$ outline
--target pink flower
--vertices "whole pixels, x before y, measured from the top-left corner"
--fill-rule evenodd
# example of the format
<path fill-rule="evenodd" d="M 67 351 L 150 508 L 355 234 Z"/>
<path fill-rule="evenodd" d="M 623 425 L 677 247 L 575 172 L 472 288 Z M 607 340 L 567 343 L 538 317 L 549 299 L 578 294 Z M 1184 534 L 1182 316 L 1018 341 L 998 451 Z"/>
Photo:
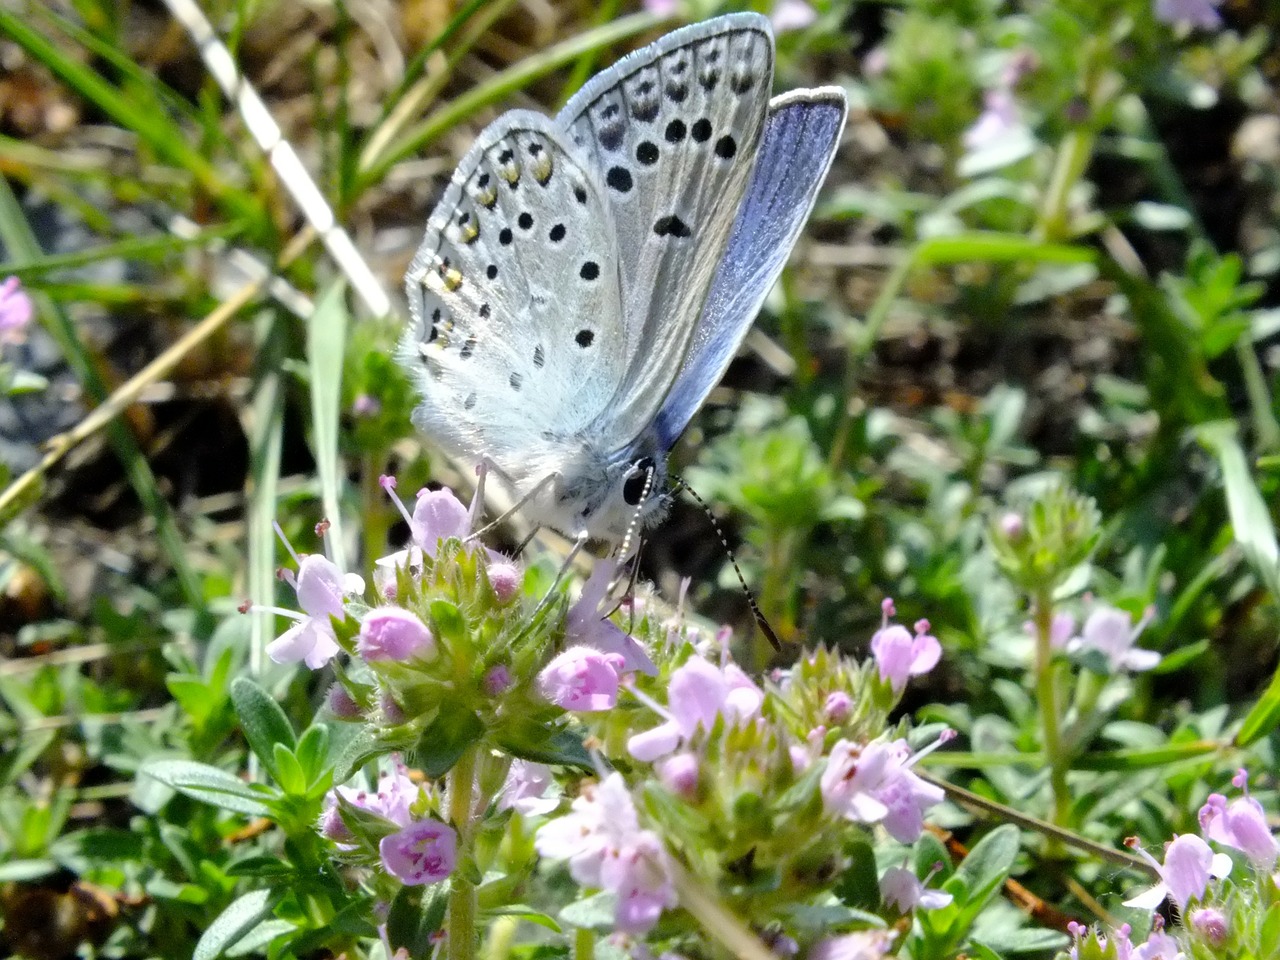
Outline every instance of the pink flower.
<path fill-rule="evenodd" d="M 1145 943 L 1136 947 L 1133 951 L 1132 960 L 1184 960 L 1185 956 L 1181 951 L 1178 942 L 1171 936 L 1158 929 L 1151 933 Z"/>
<path fill-rule="evenodd" d="M 627 747 L 632 756 L 639 760 L 650 762 L 675 750 L 681 743 L 690 740 L 700 729 L 708 733 L 721 715 L 730 726 L 758 716 L 765 694 L 732 662 L 719 669 L 701 657 L 694 656 L 672 672 L 668 688 L 669 717 L 665 723 L 630 738 Z"/>
<path fill-rule="evenodd" d="M 881 628 L 873 635 L 870 646 L 878 667 L 881 680 L 890 683 L 894 694 L 900 694 L 905 687 L 909 677 L 928 673 L 938 662 L 941 655 L 941 647 L 937 639 L 928 633 L 930 626 L 927 620 L 918 621 L 914 638 L 903 626 L 888 624 L 887 615 Z"/>
<path fill-rule="evenodd" d="M 0 285 L 0 343 L 19 343 L 24 339 L 26 330 L 34 314 L 33 304 L 28 294 L 24 291 L 18 278 L 10 275 Z"/>
<path fill-rule="evenodd" d="M 574 646 L 555 657 L 538 675 L 538 688 L 546 699 L 566 710 L 582 712 L 596 712 L 610 709 L 616 704 L 619 685 L 619 678 L 624 666 L 623 658 L 616 653 L 605 654 L 587 646 Z"/>
<path fill-rule="evenodd" d="M 887 956 L 894 935 L 891 931 L 868 930 L 837 936 L 824 938 L 813 945 L 806 954 L 806 960 L 878 960 Z"/>
<path fill-rule="evenodd" d="M 498 796 L 497 805 L 498 810 L 512 809 L 524 816 L 535 816 L 549 813 L 559 805 L 559 798 L 544 796 L 554 781 L 550 768 L 540 763 L 516 759 L 511 763 L 506 780 Z"/>
<path fill-rule="evenodd" d="M 354 399 L 352 405 L 352 414 L 358 417 L 369 417 L 377 415 L 382 409 L 381 403 L 374 397 L 366 393 L 360 393 Z"/>
<path fill-rule="evenodd" d="M 457 836 L 453 828 L 436 820 L 428 818 L 411 823 L 398 832 L 383 838 L 378 845 L 384 870 L 406 885 L 418 885 L 438 883 L 450 875 L 456 863 Z"/>
<path fill-rule="evenodd" d="M 427 556 L 434 558 L 442 541 L 452 538 L 463 539 L 470 533 L 470 520 L 467 507 L 448 489 L 432 491 L 424 489 L 419 491 L 410 522 L 413 538 Z"/>
<path fill-rule="evenodd" d="M 411 514 L 395 493 L 396 481 L 392 476 L 382 476 L 380 483 L 410 527 L 412 546 L 375 560 L 375 583 L 385 596 L 387 586 L 394 587 L 395 570 L 407 566 L 411 569 L 422 566 L 424 557 L 435 559 L 442 542 L 449 539 L 466 540 L 470 532 L 471 518 L 467 507 L 448 489 L 432 491 L 425 488 L 419 491 Z M 500 554 L 484 548 L 490 565 L 512 563 Z"/>
<path fill-rule="evenodd" d="M 963 135 L 964 146 L 970 150 L 977 150 L 990 146 L 998 141 L 1024 129 L 1019 110 L 1011 89 L 998 87 L 986 92 L 984 96 L 984 109 L 976 121 Z"/>
<path fill-rule="evenodd" d="M 570 873 L 580 885 L 613 892 L 617 898 L 615 920 L 620 931 L 638 934 L 647 931 L 656 921 L 663 908 L 675 906 L 677 900 L 670 880 L 666 854 L 657 835 L 650 830 L 641 830 L 633 801 L 620 775 L 613 772 L 594 789 L 589 788 L 573 801 L 569 814 L 544 823 L 535 837 L 535 846 L 539 854 L 550 859 L 567 860 Z"/>
<path fill-rule="evenodd" d="M 328 805 L 337 806 L 337 795 L 352 805 L 381 817 L 399 826 L 406 826 L 411 822 L 411 806 L 419 800 L 420 789 L 407 774 L 407 769 L 400 763 L 380 776 L 376 789 L 372 792 L 361 788 L 339 786 L 330 791 L 326 799 Z"/>
<path fill-rule="evenodd" d="M 1268 872 L 1273 869 L 1280 854 L 1275 838 L 1270 832 L 1266 816 L 1260 804 L 1251 796 L 1240 797 L 1228 804 L 1225 795 L 1210 794 L 1206 803 L 1199 811 L 1199 821 L 1204 835 L 1209 839 L 1241 851 L 1256 868 Z"/>
<path fill-rule="evenodd" d="M 1214 854 L 1205 841 L 1193 834 L 1178 835 L 1166 848 L 1164 864 L 1159 864 L 1134 841 L 1130 845 L 1135 846 L 1139 854 L 1156 868 L 1161 881 L 1149 889 L 1124 902 L 1125 906 L 1151 910 L 1158 908 L 1167 897 L 1183 912 L 1190 900 L 1198 900 L 1204 896 L 1210 877 L 1226 877 L 1231 871 L 1231 860 L 1224 854 Z"/>
<path fill-rule="evenodd" d="M 912 870 L 901 867 L 890 867 L 880 879 L 881 896 L 885 903 L 892 905 L 902 914 L 908 913 L 917 906 L 927 909 L 936 909 L 946 906 L 952 902 L 953 896 L 942 891 L 927 889 Z"/>
<path fill-rule="evenodd" d="M 1022 516 L 1015 512 L 1007 512 L 1000 517 L 999 528 L 1006 538 L 1013 540 L 1021 538 L 1025 531 L 1025 522 Z"/>
<path fill-rule="evenodd" d="M 430 631 L 416 615 L 409 611 L 398 607 L 385 607 L 370 611 L 362 621 L 356 644 L 357 652 L 367 661 L 389 660 L 404 661 L 413 658 L 429 659 L 434 656 L 436 649 L 435 641 Z"/>
<path fill-rule="evenodd" d="M 678 9 L 678 0 L 643 0 L 643 5 L 646 11 L 653 15 L 661 17 L 669 17 L 674 15 Z"/>
<path fill-rule="evenodd" d="M 674 888 L 669 878 L 665 852 L 657 835 L 651 831 L 642 831 L 605 860 L 601 873 L 602 888 L 616 893 L 615 925 L 619 932 L 640 935 L 648 931 L 658 920 L 664 908 L 673 907 L 677 904 Z"/>
<path fill-rule="evenodd" d="M 1100 605 L 1093 609 L 1085 622 L 1081 636 L 1070 641 L 1067 646 L 1067 651 L 1096 650 L 1105 656 L 1113 673 L 1124 671 L 1145 671 L 1157 666 L 1162 658 L 1157 652 L 1134 647 L 1136 640 L 1155 613 L 1150 609 L 1135 626 L 1128 613 L 1108 606 Z"/>
<path fill-rule="evenodd" d="M 276 611 L 296 618 L 298 622 L 266 647 L 267 655 L 276 663 L 304 662 L 310 669 L 317 669 L 328 663 L 340 650 L 334 635 L 330 618 L 345 619 L 345 596 L 364 592 L 363 580 L 354 574 L 344 575 L 333 562 L 322 555 L 312 554 L 301 558 L 296 578 L 289 570 L 280 575 L 294 586 L 303 615 L 285 611 Z"/>
<path fill-rule="evenodd" d="M 1205 29 L 1213 29 L 1221 25 L 1221 17 L 1216 8 L 1221 5 L 1222 0 L 1155 0 L 1154 11 L 1156 18 L 1168 24 L 1174 25 L 1184 23 Z"/>
<path fill-rule="evenodd" d="M 770 15 L 771 23 L 775 32 L 780 33 L 801 29 L 809 26 L 817 20 L 817 13 L 811 5 L 803 0 L 776 0 Z"/>
<path fill-rule="evenodd" d="M 891 836 L 903 843 L 913 843 L 923 831 L 923 811 L 943 800 L 944 791 L 913 774 L 908 766 L 915 760 L 905 740 L 877 741 L 861 746 L 842 739 L 835 744 L 820 779 L 820 790 L 827 810 L 852 821 L 867 823 L 882 823 Z"/>
<path fill-rule="evenodd" d="M 589 578 L 582 588 L 579 598 L 568 610 L 565 630 L 567 643 L 585 645 L 607 654 L 617 654 L 623 658 L 623 672 L 640 672 L 652 676 L 658 672 L 655 665 L 639 642 L 624 632 L 601 612 L 601 606 L 604 601 L 615 567 L 611 561 L 597 558 Z"/>

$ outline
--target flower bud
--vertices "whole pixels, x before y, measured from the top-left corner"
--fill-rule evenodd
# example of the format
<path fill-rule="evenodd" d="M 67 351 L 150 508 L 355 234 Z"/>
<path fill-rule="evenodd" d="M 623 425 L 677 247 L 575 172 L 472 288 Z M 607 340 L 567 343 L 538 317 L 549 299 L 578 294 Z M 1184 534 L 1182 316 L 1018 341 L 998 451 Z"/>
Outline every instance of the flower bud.
<path fill-rule="evenodd" d="M 845 691 L 835 691 L 827 696 L 823 709 L 824 717 L 832 724 L 839 725 L 847 721 L 852 712 L 853 702 L 850 696 Z"/>
<path fill-rule="evenodd" d="M 660 780 L 671 792 L 691 800 L 696 793 L 699 781 L 699 761 L 692 753 L 682 752 L 667 758 L 658 765 L 657 772 Z"/>
<path fill-rule="evenodd" d="M 490 696 L 497 696 L 509 689 L 514 682 L 509 668 L 504 664 L 497 664 L 487 671 L 482 682 L 485 692 Z"/>
<path fill-rule="evenodd" d="M 518 592 L 521 582 L 520 572 L 514 564 L 506 562 L 491 563 L 487 569 L 488 579 L 499 602 L 504 604 L 510 601 Z"/>
<path fill-rule="evenodd" d="M 1191 927 L 1198 935 L 1215 948 L 1220 947 L 1225 943 L 1228 935 L 1228 924 L 1225 915 L 1219 910 L 1210 907 L 1206 907 L 1192 911 L 1189 918 Z"/>
<path fill-rule="evenodd" d="M 321 835 L 331 840 L 342 843 L 350 843 L 355 837 L 341 817 L 336 802 L 332 805 L 327 806 L 320 816 L 319 831 Z"/>
<path fill-rule="evenodd" d="M 339 719 L 350 720 L 357 720 L 362 718 L 363 712 L 359 704 L 341 684 L 335 684 L 330 689 L 327 700 L 328 709 Z"/>
<path fill-rule="evenodd" d="M 402 661 L 415 657 L 429 658 L 435 654 L 435 641 L 429 630 L 418 617 L 409 611 L 396 607 L 374 609 L 363 620 L 356 643 L 357 652 L 367 661 L 388 660 Z"/>

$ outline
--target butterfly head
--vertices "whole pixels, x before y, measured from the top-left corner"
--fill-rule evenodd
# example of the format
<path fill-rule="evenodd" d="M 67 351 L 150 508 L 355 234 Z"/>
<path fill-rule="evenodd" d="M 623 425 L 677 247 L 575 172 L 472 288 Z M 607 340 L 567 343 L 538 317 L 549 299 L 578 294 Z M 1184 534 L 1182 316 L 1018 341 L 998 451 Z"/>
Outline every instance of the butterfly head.
<path fill-rule="evenodd" d="M 668 489 L 665 453 L 658 446 L 657 437 L 646 434 L 640 440 L 609 457 L 586 456 L 576 466 L 582 467 L 581 472 L 570 467 L 561 486 L 560 507 L 572 511 L 574 518 L 570 524 L 550 524 L 562 529 L 569 527 L 586 531 L 591 537 L 616 543 L 660 520 L 668 510 L 671 497 Z"/>

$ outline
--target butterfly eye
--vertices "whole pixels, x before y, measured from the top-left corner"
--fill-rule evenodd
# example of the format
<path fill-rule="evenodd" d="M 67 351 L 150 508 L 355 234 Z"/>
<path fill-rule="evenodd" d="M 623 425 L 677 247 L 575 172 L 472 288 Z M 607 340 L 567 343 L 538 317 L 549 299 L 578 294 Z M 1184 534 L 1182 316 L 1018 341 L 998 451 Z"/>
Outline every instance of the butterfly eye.
<path fill-rule="evenodd" d="M 648 491 L 655 468 L 654 460 L 650 457 L 645 457 L 636 461 L 629 472 L 624 484 L 623 493 L 624 499 L 628 505 L 639 506 Z"/>

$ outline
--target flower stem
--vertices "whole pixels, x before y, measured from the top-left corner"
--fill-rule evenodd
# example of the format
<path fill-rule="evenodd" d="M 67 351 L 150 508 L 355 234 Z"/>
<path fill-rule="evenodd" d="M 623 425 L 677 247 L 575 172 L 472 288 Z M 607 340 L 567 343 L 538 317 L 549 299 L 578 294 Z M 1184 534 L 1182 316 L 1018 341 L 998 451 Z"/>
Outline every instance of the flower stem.
<path fill-rule="evenodd" d="M 1036 235 L 1047 242 L 1056 242 L 1070 236 L 1069 207 L 1071 191 L 1083 175 L 1091 159 L 1095 138 L 1093 132 L 1082 129 L 1075 129 L 1066 134 L 1059 146 L 1050 182 L 1047 189 L 1036 230 Z"/>
<path fill-rule="evenodd" d="M 579 928 L 575 931 L 573 956 L 575 960 L 594 960 L 595 934 L 591 929 Z"/>
<path fill-rule="evenodd" d="M 1051 789 L 1053 794 L 1052 822 L 1059 827 L 1069 826 L 1069 809 L 1070 799 L 1067 783 L 1067 758 L 1064 752 L 1059 725 L 1060 720 L 1053 674 L 1053 663 L 1051 641 L 1052 609 L 1052 594 L 1050 589 L 1042 588 L 1036 593 L 1034 615 L 1036 648 L 1035 667 L 1037 698 L 1041 713 L 1045 754 L 1049 760 Z"/>
<path fill-rule="evenodd" d="M 744 922 L 708 891 L 674 858 L 668 858 L 670 875 L 679 897 L 680 904 L 693 915 L 706 932 L 723 946 L 730 954 L 744 960 L 777 960 L 774 955 L 747 926 Z"/>
<path fill-rule="evenodd" d="M 463 864 L 471 857 L 471 814 L 477 752 L 474 746 L 464 752 L 448 775 L 448 810 L 449 820 L 458 834 L 458 863 L 450 879 L 447 920 L 448 930 L 448 960 L 474 960 L 475 955 L 477 899 L 475 888 Z"/>

